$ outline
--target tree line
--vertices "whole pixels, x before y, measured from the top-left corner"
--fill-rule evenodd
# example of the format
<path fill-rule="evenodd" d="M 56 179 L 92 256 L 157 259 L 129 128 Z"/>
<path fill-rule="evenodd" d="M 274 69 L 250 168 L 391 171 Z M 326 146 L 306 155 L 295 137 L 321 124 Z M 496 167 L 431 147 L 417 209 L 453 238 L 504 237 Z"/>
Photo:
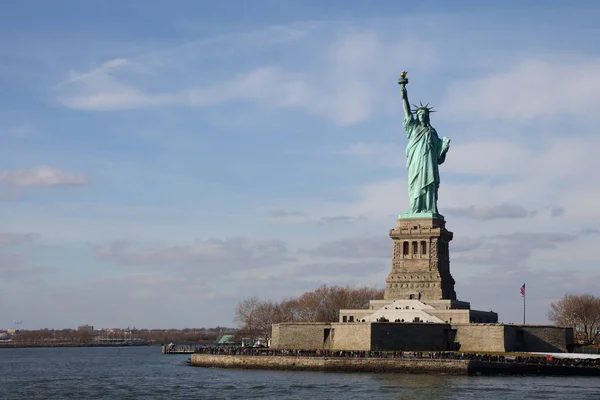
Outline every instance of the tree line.
<path fill-rule="evenodd" d="M 187 329 L 180 330 L 176 329 L 136 330 L 122 330 L 111 332 L 98 331 L 90 332 L 85 331 L 44 329 L 34 330 L 19 330 L 12 337 L 13 344 L 18 346 L 37 345 L 65 345 L 69 344 L 76 345 L 92 345 L 98 338 L 119 339 L 142 339 L 154 344 L 167 343 L 172 342 L 180 344 L 214 344 L 223 334 L 235 334 L 237 329 L 222 327 L 215 328 Z"/>
<path fill-rule="evenodd" d="M 255 338 L 259 337 L 270 338 L 272 324 L 287 322 L 337 322 L 340 309 L 366 309 L 370 300 L 383 299 L 384 289 L 367 287 L 335 286 L 323 285 L 312 291 L 306 292 L 297 297 L 285 299 L 279 302 L 268 300 L 262 300 L 257 297 L 251 297 L 238 303 L 235 312 L 235 319 L 241 325 L 237 335 L 245 337 Z"/>

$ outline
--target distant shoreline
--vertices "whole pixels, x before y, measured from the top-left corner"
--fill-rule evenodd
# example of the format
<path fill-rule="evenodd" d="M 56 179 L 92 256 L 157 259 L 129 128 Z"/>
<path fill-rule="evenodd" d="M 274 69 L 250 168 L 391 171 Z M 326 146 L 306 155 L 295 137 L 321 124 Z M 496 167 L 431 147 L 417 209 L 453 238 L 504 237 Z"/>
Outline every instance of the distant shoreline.
<path fill-rule="evenodd" d="M 247 369 L 287 370 L 304 371 L 359 372 L 384 373 L 415 373 L 459 375 L 533 375 L 556 376 L 600 376 L 600 368 L 594 367 L 547 365 L 520 363 L 494 362 L 474 360 L 440 359 L 369 358 L 348 358 L 326 357 L 238 355 L 194 354 L 190 358 L 190 365 L 197 367 L 209 367 Z"/>
<path fill-rule="evenodd" d="M 5 349 L 28 348 L 47 348 L 70 347 L 129 347 L 152 346 L 157 344 L 146 343 L 134 344 L 128 343 L 118 344 L 120 343 L 102 344 L 55 344 L 51 345 L 45 344 L 6 344 L 2 343 L 4 344 L 0 344 L 0 349 Z"/>

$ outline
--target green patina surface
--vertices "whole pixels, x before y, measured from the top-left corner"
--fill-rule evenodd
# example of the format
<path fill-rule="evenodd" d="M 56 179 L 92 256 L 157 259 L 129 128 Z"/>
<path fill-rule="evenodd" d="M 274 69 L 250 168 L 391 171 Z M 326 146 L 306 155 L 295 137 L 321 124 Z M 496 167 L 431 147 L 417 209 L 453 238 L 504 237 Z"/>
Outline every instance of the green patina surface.
<path fill-rule="evenodd" d="M 428 212 L 413 213 L 407 212 L 405 213 L 397 215 L 399 219 L 420 219 L 427 218 L 444 220 L 444 216 L 438 213 Z"/>
<path fill-rule="evenodd" d="M 399 218 L 407 219 L 412 218 L 426 218 L 431 217 L 444 219 L 437 210 L 438 191 L 440 183 L 439 167 L 445 160 L 446 154 L 449 149 L 450 139 L 446 137 L 439 138 L 437 131 L 430 125 L 430 113 L 435 111 L 426 105 L 420 105 L 411 110 L 406 88 L 408 80 L 404 71 L 399 81 L 405 115 L 403 125 L 407 135 L 408 141 L 406 149 L 406 166 L 408 174 L 408 188 L 410 207 L 406 213 L 400 215 Z"/>

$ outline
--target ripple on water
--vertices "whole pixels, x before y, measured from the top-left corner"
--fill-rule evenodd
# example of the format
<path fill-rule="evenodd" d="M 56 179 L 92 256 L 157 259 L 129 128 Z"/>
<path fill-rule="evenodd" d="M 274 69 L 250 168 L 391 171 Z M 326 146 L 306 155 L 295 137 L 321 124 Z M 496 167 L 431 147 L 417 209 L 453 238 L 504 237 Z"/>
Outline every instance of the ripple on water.
<path fill-rule="evenodd" d="M 422 375 L 342 373 L 242 370 L 190 367 L 186 365 L 187 356 L 162 356 L 159 348 L 151 347 L 118 349 L 85 348 L 77 349 L 0 349 L 0 398 L 14 399 L 95 398 L 122 399 L 291 399 L 323 398 L 350 400 L 367 398 L 371 400 L 384 399 L 483 399 L 490 398 L 503 400 L 570 399 L 600 399 L 600 379 L 569 377 L 470 377 L 446 375 Z"/>

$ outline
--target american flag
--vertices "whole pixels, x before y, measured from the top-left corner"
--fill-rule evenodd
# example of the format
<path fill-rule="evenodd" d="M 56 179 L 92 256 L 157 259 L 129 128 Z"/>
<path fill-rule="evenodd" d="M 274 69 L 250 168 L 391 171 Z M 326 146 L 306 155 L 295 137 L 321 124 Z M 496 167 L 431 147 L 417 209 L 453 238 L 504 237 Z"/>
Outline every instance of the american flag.
<path fill-rule="evenodd" d="M 525 283 L 521 286 L 520 290 L 521 296 L 524 297 L 525 295 Z"/>

